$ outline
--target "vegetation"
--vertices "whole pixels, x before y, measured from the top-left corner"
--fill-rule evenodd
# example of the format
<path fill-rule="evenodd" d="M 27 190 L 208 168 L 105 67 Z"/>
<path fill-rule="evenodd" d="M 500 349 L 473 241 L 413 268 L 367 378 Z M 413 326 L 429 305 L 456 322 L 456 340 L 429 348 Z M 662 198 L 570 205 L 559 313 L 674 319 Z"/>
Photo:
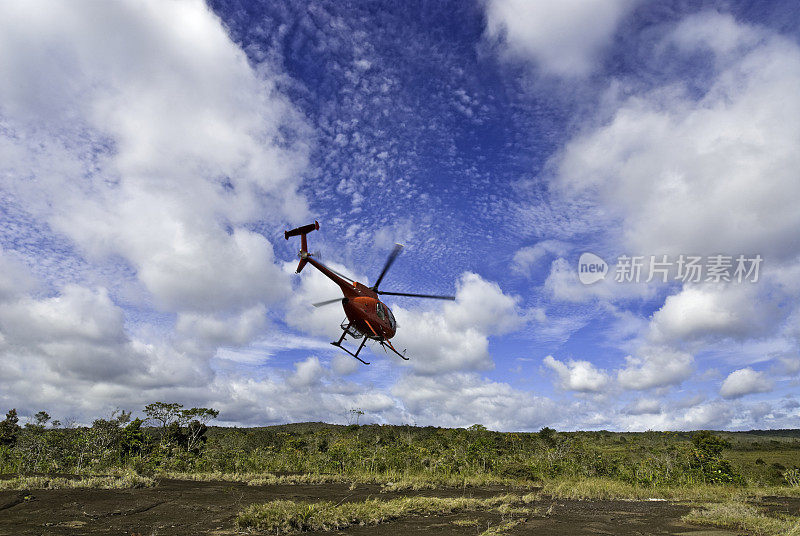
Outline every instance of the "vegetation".
<path fill-rule="evenodd" d="M 8 479 L 0 480 L 0 490 L 62 489 L 79 488 L 112 489 L 122 489 L 152 487 L 156 485 L 156 481 L 152 478 L 139 475 L 132 471 L 119 471 L 114 474 L 102 476 L 91 476 L 75 478 L 40 476 L 19 476 Z"/>
<path fill-rule="evenodd" d="M 730 502 L 706 504 L 703 508 L 694 509 L 683 518 L 686 522 L 711 525 L 720 527 L 747 531 L 759 536 L 800 536 L 800 517 L 786 515 L 778 517 L 768 515 L 755 505 L 740 501 L 728 501 Z"/>
<path fill-rule="evenodd" d="M 177 403 L 155 402 L 143 408 L 143 418 L 133 418 L 130 412 L 121 411 L 93 421 L 91 426 L 63 425 L 41 410 L 23 425 L 13 408 L 0 423 L 0 473 L 16 475 L 65 474 L 95 476 L 122 470 L 149 478 L 163 476 L 193 479 L 238 480 L 254 484 L 323 483 L 380 483 L 385 490 L 424 489 L 437 487 L 500 486 L 522 489 L 537 486 L 549 495 L 578 498 L 655 498 L 712 501 L 725 499 L 738 500 L 768 494 L 800 496 L 800 431 L 750 432 L 746 433 L 676 432 L 613 433 L 604 431 L 565 433 L 544 427 L 539 433 L 497 433 L 478 425 L 465 429 L 401 426 L 357 425 L 344 426 L 313 423 L 256 428 L 224 428 L 208 426 L 219 414 L 213 408 L 185 408 Z M 96 485 L 97 481 L 78 479 L 63 483 L 50 478 L 48 485 Z"/>
<path fill-rule="evenodd" d="M 46 411 L 40 411 L 25 426 L 20 426 L 16 410 L 12 409 L 0 423 L 0 473 L 24 474 L 43 473 L 97 474 L 124 468 L 143 474 L 153 474 L 160 469 L 191 467 L 202 455 L 203 448 L 207 442 L 208 422 L 219 414 L 216 410 L 205 408 L 183 409 L 181 405 L 157 402 L 144 407 L 145 419 L 131 419 L 131 412 L 117 411 L 107 418 L 95 419 L 90 427 L 64 426 L 58 421 L 52 421 Z M 146 426 L 149 422 L 157 426 Z"/>
<path fill-rule="evenodd" d="M 254 529 L 274 534 L 290 534 L 295 532 L 323 530 L 339 530 L 352 525 L 374 525 L 409 515 L 439 515 L 462 511 L 495 510 L 505 515 L 526 515 L 533 512 L 527 505 L 539 498 L 536 494 L 523 495 L 504 495 L 485 499 L 467 498 L 408 497 L 388 500 L 371 499 L 361 502 L 347 502 L 336 504 L 328 501 L 314 502 L 279 500 L 248 507 L 237 517 L 236 524 L 239 529 Z"/>

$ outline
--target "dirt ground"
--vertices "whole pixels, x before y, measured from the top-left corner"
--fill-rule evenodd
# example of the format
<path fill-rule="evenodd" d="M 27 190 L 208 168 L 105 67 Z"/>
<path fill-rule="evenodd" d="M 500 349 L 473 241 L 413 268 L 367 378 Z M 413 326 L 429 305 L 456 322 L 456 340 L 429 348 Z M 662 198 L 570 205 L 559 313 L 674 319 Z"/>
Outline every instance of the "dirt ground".
<path fill-rule="evenodd" d="M 500 488 L 381 493 L 379 486 L 361 485 L 352 490 L 346 485 L 305 485 L 249 486 L 240 483 L 163 480 L 157 488 L 130 490 L 96 490 L 92 489 L 13 491 L 0 491 L 0 536 L 45 535 L 71 535 L 158 536 L 215 534 L 228 535 L 235 533 L 234 520 L 237 513 L 246 505 L 277 499 L 350 501 L 371 497 L 390 498 L 409 495 L 486 497 L 507 492 Z M 689 511 L 688 506 L 660 501 L 584 501 L 543 500 L 535 505 L 541 516 L 533 516 L 526 522 L 511 529 L 508 534 L 567 536 L 598 535 L 630 536 L 651 535 L 719 536 L 737 536 L 743 533 L 692 526 L 681 522 L 680 517 Z M 453 536 L 474 536 L 502 521 L 499 514 L 488 512 L 465 512 L 457 514 L 432 517 L 410 517 L 373 527 L 352 527 L 338 533 L 355 536 L 431 534 Z M 470 521 L 473 525 L 453 524 L 454 521 Z M 782 504 L 779 508 L 795 506 Z"/>

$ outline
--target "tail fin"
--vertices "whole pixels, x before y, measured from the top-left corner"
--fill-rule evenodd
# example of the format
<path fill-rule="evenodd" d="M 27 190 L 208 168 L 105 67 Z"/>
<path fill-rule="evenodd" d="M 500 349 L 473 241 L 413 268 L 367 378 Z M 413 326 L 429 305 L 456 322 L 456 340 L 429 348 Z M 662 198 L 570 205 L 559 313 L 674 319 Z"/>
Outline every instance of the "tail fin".
<path fill-rule="evenodd" d="M 300 273 L 307 262 L 307 257 L 309 256 L 307 244 L 306 234 L 319 229 L 319 223 L 315 220 L 314 224 L 310 224 L 287 231 L 283 232 L 287 241 L 292 236 L 301 235 L 301 249 L 299 255 L 301 259 L 295 272 Z"/>

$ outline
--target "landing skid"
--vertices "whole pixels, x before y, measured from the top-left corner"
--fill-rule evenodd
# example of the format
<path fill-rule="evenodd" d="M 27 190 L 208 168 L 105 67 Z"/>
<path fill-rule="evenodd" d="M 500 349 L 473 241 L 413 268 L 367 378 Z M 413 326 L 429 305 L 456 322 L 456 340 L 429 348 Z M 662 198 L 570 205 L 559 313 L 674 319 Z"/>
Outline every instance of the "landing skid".
<path fill-rule="evenodd" d="M 363 336 L 363 339 L 355 353 L 352 352 L 343 346 L 342 343 L 345 339 L 346 335 L 349 334 L 355 337 L 353 330 L 350 325 L 346 325 L 342 325 L 343 332 L 339 340 L 335 342 L 331 342 L 331 344 L 341 349 L 356 359 L 364 364 L 369 365 L 370 363 L 363 360 L 358 355 L 363 348 L 367 340 L 367 337 Z"/>
<path fill-rule="evenodd" d="M 410 359 L 404 355 L 406 350 L 404 350 L 402 354 L 395 349 L 391 343 L 387 340 L 384 341 L 380 341 L 380 343 L 384 348 L 385 351 L 387 347 L 388 348 L 401 358 L 404 360 L 408 361 Z"/>
<path fill-rule="evenodd" d="M 339 340 L 331 343 L 332 345 L 341 349 L 356 359 L 364 364 L 369 365 L 370 363 L 365 361 L 359 357 L 359 354 L 365 345 L 369 337 L 364 335 L 350 324 L 344 323 L 341 326 L 343 332 Z M 347 334 L 354 338 L 363 338 L 355 353 L 352 352 L 345 347 L 342 344 L 346 339 Z M 386 340 L 375 339 L 380 343 L 384 350 L 389 349 L 399 357 L 404 360 L 408 361 L 410 359 L 405 356 L 405 349 L 402 354 L 396 350 L 390 341 Z"/>

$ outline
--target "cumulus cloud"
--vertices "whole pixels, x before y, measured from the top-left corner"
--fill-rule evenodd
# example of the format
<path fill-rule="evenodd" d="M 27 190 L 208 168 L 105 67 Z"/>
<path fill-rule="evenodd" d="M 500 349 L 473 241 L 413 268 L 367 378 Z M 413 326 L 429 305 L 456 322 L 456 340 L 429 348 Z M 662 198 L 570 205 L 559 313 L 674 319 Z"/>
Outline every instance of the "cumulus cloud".
<path fill-rule="evenodd" d="M 662 307 L 653 314 L 648 335 L 652 340 L 659 342 L 677 342 L 701 338 L 710 338 L 727 337 L 742 340 L 764 335 L 774 328 L 778 320 L 776 307 L 760 297 L 756 285 L 713 285 L 685 287 L 678 293 L 667 297 Z"/>
<path fill-rule="evenodd" d="M 437 376 L 406 375 L 390 390 L 403 404 L 410 416 L 420 425 L 453 426 L 467 426 L 478 423 L 496 430 L 535 430 L 557 421 L 563 413 L 553 401 L 514 389 L 510 385 L 485 379 L 474 373 L 450 373 Z"/>
<path fill-rule="evenodd" d="M 395 346 L 399 349 L 407 348 L 409 355 L 415 357 L 409 364 L 416 372 L 424 374 L 435 374 L 447 371 L 475 370 L 492 368 L 494 364 L 489 353 L 489 336 L 506 333 L 521 326 L 525 320 L 523 313 L 518 307 L 516 298 L 505 294 L 497 283 L 487 281 L 476 274 L 468 272 L 462 275 L 457 284 L 456 300 L 429 310 L 406 309 L 400 306 L 392 307 L 398 322 L 398 332 L 395 338 Z"/>
<path fill-rule="evenodd" d="M 188 312 L 178 314 L 175 330 L 177 335 L 181 337 L 188 343 L 198 343 L 214 348 L 227 345 L 235 345 L 239 346 L 247 344 L 263 331 L 266 325 L 266 308 L 262 303 L 232 315 L 219 315 Z"/>
<path fill-rule="evenodd" d="M 38 300 L 27 296 L 12 303 L 6 303 L 0 310 L 0 331 L 3 335 L 10 355 L 43 358 L 51 369 L 65 375 L 86 379 L 107 380 L 142 369 L 127 344 L 128 339 L 124 329 L 124 318 L 122 310 L 112 303 L 105 289 L 92 290 L 70 284 L 57 296 Z"/>
<path fill-rule="evenodd" d="M 220 20 L 199 0 L 179 2 L 131 1 L 97 4 L 80 1 L 68 7 L 39 1 L 0 6 L 0 194 L 0 203 L 33 220 L 54 242 L 45 247 L 67 252 L 99 273 L 98 265 L 119 267 L 107 286 L 95 282 L 105 277 L 95 272 L 76 285 L 68 266 L 54 266 L 45 285 L 31 278 L 25 266 L 41 260 L 23 247 L 14 257 L 0 251 L 0 401 L 30 408 L 35 405 L 91 415 L 116 406 L 136 407 L 157 398 L 203 403 L 233 388 L 229 371 L 211 369 L 210 360 L 216 346 L 249 344 L 266 326 L 267 308 L 287 297 L 291 285 L 287 274 L 275 260 L 270 240 L 253 229 L 253 222 L 272 224 L 307 215 L 306 203 L 296 190 L 308 161 L 307 126 L 293 106 L 275 87 L 279 74 L 270 64 L 251 65 L 242 50 L 232 42 Z M 132 282 L 118 282 L 117 274 Z"/>
<path fill-rule="evenodd" d="M 773 383 L 762 371 L 756 371 L 748 367 L 731 372 L 723 382 L 719 394 L 725 398 L 739 398 L 749 394 L 768 392 L 772 390 Z"/>
<path fill-rule="evenodd" d="M 624 408 L 623 412 L 632 415 L 647 415 L 658 414 L 662 412 L 662 403 L 655 399 L 641 398 Z"/>
<path fill-rule="evenodd" d="M 330 374 L 330 369 L 316 357 L 312 356 L 296 364 L 294 372 L 288 373 L 276 368 L 269 368 L 263 376 L 238 375 L 233 377 L 216 378 L 211 385 L 207 396 L 212 399 L 214 407 L 221 409 L 221 416 L 226 422 L 258 425 L 323 420 L 327 422 L 345 423 L 350 409 L 359 408 L 366 413 L 361 422 L 403 422 L 403 412 L 396 399 L 371 384 L 360 385 L 337 378 Z"/>
<path fill-rule="evenodd" d="M 599 203 L 621 222 L 621 237 L 631 254 L 759 254 L 771 260 L 795 258 L 800 251 L 796 230 L 800 224 L 796 201 L 800 195 L 800 183 L 795 179 L 800 157 L 794 149 L 800 141 L 800 104 L 794 97 L 800 89 L 800 48 L 792 41 L 755 28 L 736 24 L 729 15 L 707 14 L 687 18 L 666 41 L 680 44 L 686 52 L 705 53 L 717 60 L 709 87 L 699 99 L 678 83 L 631 96 L 621 102 L 606 124 L 576 137 L 567 145 L 558 162 L 556 189 L 570 196 L 587 196 Z M 740 48 L 737 54 L 722 54 L 733 47 L 719 40 L 731 41 Z M 756 32 L 760 39 L 753 41 L 751 35 Z"/>
<path fill-rule="evenodd" d="M 551 356 L 546 356 L 543 361 L 544 365 L 553 370 L 556 374 L 561 388 L 567 390 L 582 392 L 603 392 L 609 384 L 610 379 L 607 373 L 598 369 L 591 363 L 587 361 L 577 360 L 570 360 L 566 363 L 556 359 Z"/>
<path fill-rule="evenodd" d="M 690 88 L 682 81 L 671 80 L 651 89 L 609 93 L 598 123 L 590 126 L 570 141 L 552 162 L 555 178 L 551 186 L 554 196 L 597 207 L 596 214 L 605 217 L 609 231 L 604 238 L 630 255 L 760 255 L 765 259 L 758 284 L 687 284 L 668 296 L 637 335 L 625 344 L 635 348 L 616 375 L 620 387 L 636 390 L 675 386 L 689 378 L 695 369 L 693 354 L 709 343 L 728 338 L 738 343 L 777 337 L 791 337 L 791 309 L 782 304 L 795 302 L 798 291 L 795 274 L 800 246 L 796 231 L 800 222 L 800 213 L 795 209 L 800 190 L 796 175 L 800 160 L 795 149 L 800 142 L 800 106 L 795 96 L 800 88 L 800 46 L 765 28 L 738 23 L 731 15 L 703 13 L 686 17 L 667 34 L 654 53 L 666 61 L 701 57 L 709 60 Z M 615 301 L 634 296 L 604 282 L 594 288 L 578 285 L 573 268 L 564 260 L 556 260 L 544 286 L 554 298 L 576 302 L 596 299 Z M 738 397 L 740 382 L 762 389 L 769 383 L 760 373 L 740 372 L 728 379 L 724 397 Z M 707 403 L 685 422 L 703 422 L 706 414 L 720 412 L 719 405 Z"/>
<path fill-rule="evenodd" d="M 563 257 L 569 248 L 568 244 L 557 240 L 543 240 L 534 245 L 521 248 L 514 255 L 511 264 L 511 270 L 517 274 L 529 277 L 533 269 L 537 267 L 547 256 L 552 255 Z"/>
<path fill-rule="evenodd" d="M 1 187 L 28 211 L 70 239 L 92 258 L 118 256 L 129 264 L 159 306 L 171 311 L 236 309 L 284 297 L 284 274 L 275 263 L 270 241 L 243 226 L 251 220 L 304 214 L 305 204 L 296 193 L 299 172 L 305 167 L 307 146 L 283 134 L 305 128 L 290 104 L 276 91 L 268 70 L 255 71 L 210 10 L 200 1 L 166 3 L 153 2 L 78 3 L 69 7 L 35 2 L 4 5 L 0 25 L 0 68 L 6 75 L 0 83 L 0 112 L 6 125 L 0 138 L 0 167 L 6 178 Z M 175 21 L 181 21 L 181 32 L 175 31 Z"/>
<path fill-rule="evenodd" d="M 617 380 L 622 387 L 633 390 L 643 390 L 680 384 L 694 372 L 694 359 L 691 354 L 666 347 L 645 345 L 638 352 L 625 358 L 626 366 L 617 371 Z"/>
<path fill-rule="evenodd" d="M 288 383 L 295 387 L 309 387 L 318 383 L 322 378 L 325 371 L 317 357 L 311 356 L 302 361 L 295 364 L 295 371 L 288 379 Z"/>
<path fill-rule="evenodd" d="M 35 288 L 36 283 L 25 264 L 12 256 L 7 252 L 0 248 L 0 304 L 4 301 L 23 296 Z"/>
<path fill-rule="evenodd" d="M 590 74 L 598 69 L 602 51 L 609 45 L 620 22 L 635 4 L 634 0 L 601 1 L 597 0 L 564 0 L 557 2 L 517 0 L 491 0 L 486 3 L 487 26 L 486 34 L 489 39 L 501 41 L 505 53 L 513 57 L 533 60 L 545 73 L 568 77 L 581 77 Z"/>
<path fill-rule="evenodd" d="M 737 416 L 737 408 L 726 401 L 715 400 L 710 402 L 703 402 L 680 409 L 674 406 L 660 412 L 650 410 L 655 408 L 655 404 L 645 403 L 636 403 L 616 421 L 625 429 L 646 430 L 650 429 L 661 430 L 690 430 L 727 428 L 733 423 Z"/>

